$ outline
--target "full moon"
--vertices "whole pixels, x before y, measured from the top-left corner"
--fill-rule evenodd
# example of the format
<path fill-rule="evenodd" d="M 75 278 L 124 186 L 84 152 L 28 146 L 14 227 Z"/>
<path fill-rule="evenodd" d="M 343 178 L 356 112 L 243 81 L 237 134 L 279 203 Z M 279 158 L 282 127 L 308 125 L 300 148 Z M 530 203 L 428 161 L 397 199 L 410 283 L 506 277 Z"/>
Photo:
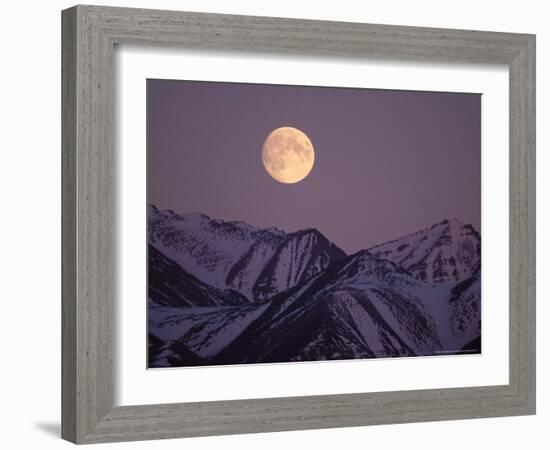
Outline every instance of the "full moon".
<path fill-rule="evenodd" d="M 271 177 L 280 182 L 288 184 L 296 183 L 304 179 L 310 172 L 314 164 L 315 155 L 313 146 L 307 135 L 298 129 L 291 127 L 282 127 L 274 130 L 268 135 L 262 147 L 262 161 L 265 168 Z"/>

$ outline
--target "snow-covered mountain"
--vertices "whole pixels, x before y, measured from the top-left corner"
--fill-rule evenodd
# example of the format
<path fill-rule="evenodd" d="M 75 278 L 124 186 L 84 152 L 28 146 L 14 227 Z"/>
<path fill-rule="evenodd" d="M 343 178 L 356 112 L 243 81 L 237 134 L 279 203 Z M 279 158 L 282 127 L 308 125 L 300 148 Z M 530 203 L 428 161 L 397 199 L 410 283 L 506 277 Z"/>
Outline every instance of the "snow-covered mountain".
<path fill-rule="evenodd" d="M 336 263 L 321 273 L 263 303 L 219 308 L 155 308 L 150 313 L 150 331 L 166 343 L 153 366 L 186 365 L 188 358 L 192 366 L 198 357 L 203 365 L 361 358 L 429 355 L 459 352 L 480 335 L 480 317 L 479 274 L 456 284 L 434 286 L 415 279 L 393 263 L 376 257 L 365 250 Z"/>
<path fill-rule="evenodd" d="M 344 252 L 325 238 L 318 230 L 310 229 L 287 234 L 275 228 L 260 229 L 244 223 L 215 220 L 201 214 L 187 214 L 179 215 L 170 210 L 161 211 L 150 204 L 148 227 L 149 243 L 164 255 L 177 263 L 187 272 L 203 282 L 220 289 L 233 289 L 256 301 L 264 300 L 288 288 L 309 278 L 345 256 Z"/>
<path fill-rule="evenodd" d="M 455 218 L 451 220 L 445 220 L 430 227 L 394 240 L 374 246 L 368 250 L 377 256 L 390 260 L 407 270 L 411 275 L 420 280 L 436 283 L 444 283 L 463 280 L 471 276 L 480 262 L 481 246 L 480 235 L 471 225 L 463 224 Z"/>
<path fill-rule="evenodd" d="M 164 306 L 187 307 L 198 306 L 200 307 L 238 305 L 250 303 L 248 299 L 237 291 L 226 289 L 222 291 L 201 281 L 181 268 L 178 264 L 166 257 L 149 244 L 148 251 L 148 295 L 150 304 L 154 306 Z"/>
<path fill-rule="evenodd" d="M 431 355 L 469 351 L 480 352 L 481 341 L 480 237 L 473 227 L 454 221 L 445 221 L 397 240 L 347 256 L 314 229 L 287 234 L 277 229 L 261 230 L 243 223 L 218 221 L 202 215 L 178 215 L 170 211 L 159 211 L 152 206 L 149 223 L 149 333 L 149 363 L 151 367 L 224 364 Z"/>
<path fill-rule="evenodd" d="M 228 364 L 235 361 L 250 362 L 270 362 L 422 355 L 431 355 L 442 348 L 439 339 L 435 322 L 414 291 L 425 286 L 391 262 L 377 258 L 365 250 L 336 263 L 322 273 L 295 288 L 276 296 L 262 314 L 240 335 L 216 356 L 216 362 Z"/>
<path fill-rule="evenodd" d="M 210 364 L 213 358 L 224 348 L 238 336 L 264 311 L 268 304 L 251 304 L 239 306 L 188 308 L 154 307 L 149 309 L 149 324 L 150 334 L 157 343 L 157 347 L 149 352 L 153 354 L 151 367 L 163 367 L 175 365 L 185 365 L 189 358 L 191 363 L 199 361 Z"/>
<path fill-rule="evenodd" d="M 478 338 L 481 334 L 481 280 L 480 273 L 476 273 L 471 277 L 455 285 L 451 290 L 449 298 L 449 303 L 451 307 L 451 326 L 450 330 L 453 335 L 460 336 L 464 339 L 470 341 Z"/>

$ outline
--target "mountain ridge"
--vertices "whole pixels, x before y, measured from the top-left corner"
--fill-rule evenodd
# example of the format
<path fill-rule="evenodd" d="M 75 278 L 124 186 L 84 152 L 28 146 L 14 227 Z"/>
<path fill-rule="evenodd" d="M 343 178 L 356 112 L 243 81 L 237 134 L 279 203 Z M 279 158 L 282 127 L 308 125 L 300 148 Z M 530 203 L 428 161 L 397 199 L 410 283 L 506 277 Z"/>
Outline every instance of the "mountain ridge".
<path fill-rule="evenodd" d="M 229 222 L 212 219 L 203 214 L 179 215 L 170 210 L 159 210 L 150 204 L 148 232 L 150 244 L 166 256 L 177 263 L 186 271 L 204 282 L 222 290 L 228 288 L 237 290 L 247 297 L 259 301 L 264 300 L 311 276 L 324 269 L 333 262 L 345 256 L 345 252 L 332 243 L 318 230 L 311 228 L 287 234 L 275 228 L 263 229 L 257 228 L 242 222 Z"/>
<path fill-rule="evenodd" d="M 464 224 L 457 219 L 446 219 L 429 227 L 371 247 L 367 250 L 378 256 L 391 260 L 410 272 L 413 276 L 421 280 L 438 283 L 455 282 L 465 279 L 472 275 L 474 269 L 481 261 L 481 239 L 479 234 L 471 224 Z"/>
<path fill-rule="evenodd" d="M 149 281 L 150 304 L 149 315 L 149 331 L 152 339 L 150 366 L 154 367 L 367 358 L 429 355 L 481 351 L 480 235 L 474 228 L 457 220 L 445 220 L 430 227 L 348 255 L 313 227 L 287 234 L 277 229 L 260 229 L 242 222 L 219 221 L 202 214 L 179 215 L 170 210 L 160 211 L 153 207 L 149 223 L 150 256 Z M 205 273 L 218 283 L 219 287 L 199 277 Z M 460 268 L 459 277 L 451 269 Z"/>

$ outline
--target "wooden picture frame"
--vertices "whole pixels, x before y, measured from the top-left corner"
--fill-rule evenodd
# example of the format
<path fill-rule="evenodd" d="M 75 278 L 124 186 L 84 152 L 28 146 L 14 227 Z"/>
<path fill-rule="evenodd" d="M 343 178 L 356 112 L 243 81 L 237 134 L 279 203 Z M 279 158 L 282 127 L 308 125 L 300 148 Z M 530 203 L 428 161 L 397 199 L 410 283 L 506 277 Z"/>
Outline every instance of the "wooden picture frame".
<path fill-rule="evenodd" d="M 533 35 L 257 17 L 88 6 L 76 6 L 62 12 L 62 176 L 63 232 L 62 259 L 62 438 L 77 443 L 87 443 L 277 431 L 534 414 L 536 385 L 535 380 L 535 39 Z M 113 382 L 113 312 L 114 300 L 113 225 L 114 220 L 113 53 L 116 44 L 151 44 L 190 48 L 358 58 L 375 57 L 508 65 L 509 70 L 510 186 L 509 385 L 404 391 L 114 407 Z"/>

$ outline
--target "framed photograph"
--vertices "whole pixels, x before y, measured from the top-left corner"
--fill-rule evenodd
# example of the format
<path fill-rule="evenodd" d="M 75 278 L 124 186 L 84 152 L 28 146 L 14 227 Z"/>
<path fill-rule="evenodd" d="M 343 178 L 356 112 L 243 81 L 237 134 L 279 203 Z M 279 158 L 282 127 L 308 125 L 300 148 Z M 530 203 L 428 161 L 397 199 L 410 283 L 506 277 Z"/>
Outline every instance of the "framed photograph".
<path fill-rule="evenodd" d="M 481 354 L 481 94 L 384 90 L 148 79 L 147 83 L 148 307 L 148 368 L 472 354 Z"/>
<path fill-rule="evenodd" d="M 63 343 L 62 437 L 75 443 L 88 443 L 535 414 L 535 37 L 531 35 L 88 6 L 77 6 L 63 11 Z"/>

